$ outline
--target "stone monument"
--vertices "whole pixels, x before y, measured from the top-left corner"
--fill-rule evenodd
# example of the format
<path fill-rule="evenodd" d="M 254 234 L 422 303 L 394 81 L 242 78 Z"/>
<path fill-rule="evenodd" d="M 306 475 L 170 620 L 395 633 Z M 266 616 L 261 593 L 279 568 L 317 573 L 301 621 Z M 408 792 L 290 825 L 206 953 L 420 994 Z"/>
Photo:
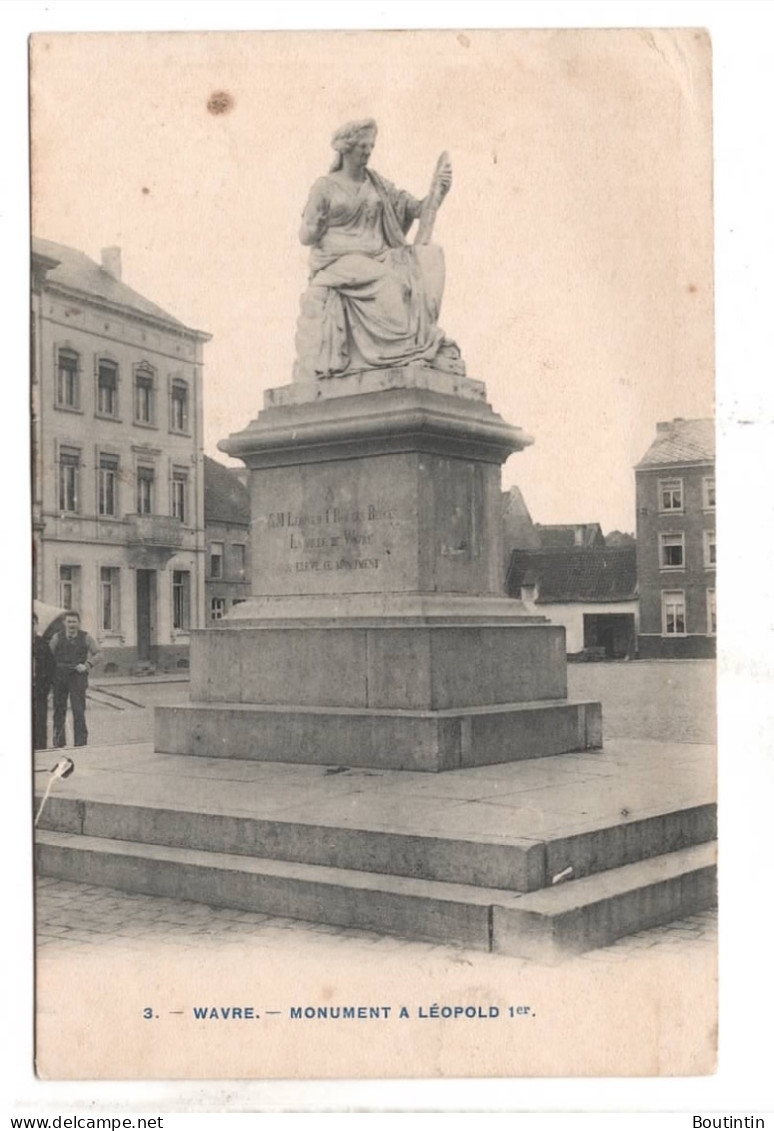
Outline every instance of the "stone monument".
<path fill-rule="evenodd" d="M 567 702 L 564 631 L 503 594 L 499 472 L 504 461 L 533 441 L 491 410 L 483 383 L 467 378 L 459 349 L 438 326 L 444 279 L 443 252 L 431 242 L 433 224 L 453 179 L 448 155 L 442 153 L 423 201 L 400 190 L 368 167 L 377 125 L 368 120 L 347 124 L 333 136 L 335 159 L 330 172 L 312 186 L 299 237 L 310 249 L 310 281 L 301 303 L 292 384 L 266 391 L 263 410 L 248 427 L 219 444 L 249 468 L 252 515 L 252 599 L 236 607 L 216 627 L 191 634 L 191 705 L 157 709 L 156 748 L 164 752 L 295 762 L 438 771 L 601 747 L 600 704 Z M 412 245 L 405 237 L 416 220 L 419 229 Z"/>

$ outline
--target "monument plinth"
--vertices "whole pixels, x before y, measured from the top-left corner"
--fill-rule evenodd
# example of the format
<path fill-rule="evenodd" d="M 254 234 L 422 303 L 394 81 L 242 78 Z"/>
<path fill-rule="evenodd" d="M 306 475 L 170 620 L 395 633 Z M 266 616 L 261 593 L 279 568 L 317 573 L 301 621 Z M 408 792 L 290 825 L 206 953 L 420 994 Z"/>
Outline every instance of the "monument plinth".
<path fill-rule="evenodd" d="M 602 743 L 599 705 L 567 703 L 564 631 L 503 596 L 499 473 L 505 459 L 532 439 L 506 423 L 487 404 L 482 384 L 415 365 L 267 391 L 264 409 L 250 426 L 220 444 L 248 466 L 252 511 L 252 599 L 234 608 L 216 627 L 192 634 L 190 707 L 158 712 L 157 748 L 166 752 L 428 770 L 442 770 L 591 748 Z"/>
<path fill-rule="evenodd" d="M 451 164 L 445 151 L 437 162 L 427 197 L 420 201 L 367 168 L 377 129 L 371 119 L 342 126 L 332 140 L 336 155 L 329 174 L 314 182 L 303 216 L 299 239 L 311 249 L 309 286 L 301 301 L 292 384 L 268 391 L 258 419 L 219 446 L 248 467 L 252 514 L 252 599 L 232 610 L 216 628 L 191 634 L 191 706 L 157 712 L 156 745 L 163 752 L 438 771 L 601 746 L 600 705 L 567 703 L 564 631 L 503 596 L 500 480 L 503 461 L 533 441 L 492 411 L 483 383 L 468 379 L 459 350 L 438 325 L 444 281 L 443 252 L 430 241 L 438 210 L 452 184 Z M 413 245 L 405 237 L 415 220 L 419 225 Z"/>

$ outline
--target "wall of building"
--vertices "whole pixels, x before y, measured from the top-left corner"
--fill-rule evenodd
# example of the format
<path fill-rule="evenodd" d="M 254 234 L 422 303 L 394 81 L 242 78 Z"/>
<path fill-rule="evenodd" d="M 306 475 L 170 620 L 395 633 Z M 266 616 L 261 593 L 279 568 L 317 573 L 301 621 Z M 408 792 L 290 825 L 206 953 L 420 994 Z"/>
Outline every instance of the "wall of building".
<path fill-rule="evenodd" d="M 640 596 L 640 622 L 638 650 L 642 658 L 677 658 L 715 656 L 716 640 L 710 624 L 708 592 L 716 590 L 716 568 L 707 561 L 707 536 L 715 534 L 715 509 L 707 503 L 706 482 L 714 480 L 714 464 L 707 462 L 701 464 L 640 469 L 636 473 L 637 505 L 637 561 Z M 664 610 L 664 593 L 683 593 L 683 631 L 671 631 Z M 683 535 L 683 564 L 679 567 L 665 565 L 662 556 L 661 535 Z M 659 485 L 671 480 L 682 482 L 682 508 L 664 508 Z"/>
<path fill-rule="evenodd" d="M 74 300 L 44 286 L 33 299 L 33 412 L 37 463 L 33 521 L 35 537 L 35 596 L 48 603 L 61 606 L 64 597 L 81 612 L 83 624 L 102 645 L 105 664 L 127 672 L 138 664 L 137 569 L 152 570 L 154 595 L 152 614 L 153 655 L 148 662 L 161 669 L 177 667 L 185 657 L 190 629 L 204 625 L 204 546 L 202 448 L 202 344 L 192 332 L 147 324 L 128 310 L 120 314 L 84 299 Z M 58 394 L 57 358 L 60 349 L 72 350 L 78 357 L 78 403 L 64 404 Z M 115 516 L 99 515 L 100 457 L 112 457 L 117 463 Z M 117 365 L 117 410 L 113 416 L 99 411 L 98 374 L 100 358 Z M 135 420 L 135 374 L 142 364 L 153 374 L 153 419 L 146 424 Z M 60 463 L 67 454 L 78 456 L 77 507 L 61 509 Z M 186 628 L 173 626 L 173 571 L 189 574 L 189 605 Z M 137 517 L 137 480 L 140 467 L 153 468 L 153 513 Z M 189 410 L 182 429 L 174 429 L 171 411 L 172 381 L 185 382 Z M 103 624 L 101 597 L 101 569 L 115 570 L 112 627 Z M 187 481 L 184 520 L 172 516 L 172 482 L 175 477 Z M 63 578 L 62 567 L 73 572 L 73 590 Z"/>
<path fill-rule="evenodd" d="M 206 527 L 206 541 L 207 549 L 205 590 L 207 624 L 220 619 L 236 604 L 250 597 L 251 585 L 250 529 L 248 525 L 209 522 Z M 221 576 L 213 576 L 213 544 L 223 548 Z M 239 552 L 240 546 L 244 552 Z"/>
<path fill-rule="evenodd" d="M 552 623 L 564 626 L 566 633 L 566 655 L 574 655 L 582 652 L 584 648 L 584 616 L 589 614 L 602 615 L 624 614 L 634 616 L 636 632 L 638 621 L 638 602 L 633 600 L 624 602 L 574 603 L 543 603 L 533 604 L 525 602 L 530 610 L 549 619 Z"/>

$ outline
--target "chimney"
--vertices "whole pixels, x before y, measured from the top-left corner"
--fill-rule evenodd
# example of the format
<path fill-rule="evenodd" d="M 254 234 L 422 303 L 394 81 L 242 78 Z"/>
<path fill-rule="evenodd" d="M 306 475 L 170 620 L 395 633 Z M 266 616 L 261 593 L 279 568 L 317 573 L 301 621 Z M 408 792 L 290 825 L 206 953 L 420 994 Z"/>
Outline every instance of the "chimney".
<path fill-rule="evenodd" d="M 675 431 L 678 426 L 686 422 L 686 418 L 680 417 L 676 417 L 671 421 L 657 423 L 657 434 L 669 434 Z"/>
<path fill-rule="evenodd" d="M 118 281 L 121 281 L 121 248 L 115 246 L 101 249 L 101 269 Z"/>

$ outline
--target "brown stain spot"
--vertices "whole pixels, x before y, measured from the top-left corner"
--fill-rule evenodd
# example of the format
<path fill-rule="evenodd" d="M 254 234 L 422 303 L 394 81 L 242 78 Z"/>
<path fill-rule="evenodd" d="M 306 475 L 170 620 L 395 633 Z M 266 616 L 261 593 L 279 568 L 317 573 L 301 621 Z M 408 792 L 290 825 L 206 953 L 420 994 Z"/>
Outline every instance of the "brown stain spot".
<path fill-rule="evenodd" d="M 686 289 L 688 293 L 696 293 L 698 289 L 698 287 L 694 284 L 689 284 Z"/>
<path fill-rule="evenodd" d="M 219 90 L 212 93 L 207 102 L 207 109 L 211 114 L 218 115 L 228 113 L 234 107 L 234 100 L 230 92 Z"/>
<path fill-rule="evenodd" d="M 471 43 L 470 38 L 463 33 L 459 33 L 457 37 L 458 42 L 465 48 L 469 48 Z"/>
<path fill-rule="evenodd" d="M 147 195 L 150 193 L 150 189 L 148 187 L 144 186 L 143 186 L 141 190 L 142 194 Z"/>

